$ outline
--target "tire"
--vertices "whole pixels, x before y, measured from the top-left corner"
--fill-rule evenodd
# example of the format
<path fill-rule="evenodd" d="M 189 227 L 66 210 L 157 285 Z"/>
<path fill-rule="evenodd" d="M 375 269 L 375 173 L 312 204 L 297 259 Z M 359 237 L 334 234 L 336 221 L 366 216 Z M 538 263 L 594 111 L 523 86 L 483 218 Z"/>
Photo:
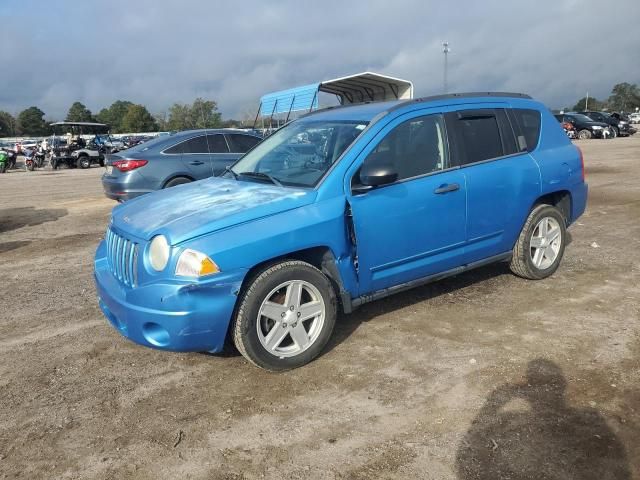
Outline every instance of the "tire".
<path fill-rule="evenodd" d="M 334 327 L 337 313 L 337 303 L 335 293 L 329 280 L 321 271 L 302 261 L 288 260 L 268 266 L 251 278 L 241 293 L 231 327 L 232 336 L 236 347 L 245 358 L 255 365 L 270 371 L 284 371 L 302 366 L 310 362 L 320 354 L 330 337 Z M 295 296 L 297 291 L 302 293 L 297 295 L 298 300 L 287 300 L 291 296 Z M 269 312 L 273 317 L 262 315 L 265 311 Z M 304 319 L 305 312 L 309 317 Z"/>
<path fill-rule="evenodd" d="M 566 228 L 566 220 L 558 208 L 550 205 L 543 204 L 535 207 L 529 215 L 514 247 L 510 267 L 512 272 L 520 277 L 532 280 L 537 280 L 545 278 L 553 274 L 557 269 L 562 259 L 567 239 Z M 560 230 L 556 234 L 552 233 L 556 228 Z M 540 244 L 541 246 L 536 248 L 533 244 Z"/>
<path fill-rule="evenodd" d="M 5 164 L 4 162 L 0 164 L 0 174 L 4 174 L 6 171 L 6 162 Z"/>
<path fill-rule="evenodd" d="M 100 167 L 104 167 L 105 166 L 105 162 L 104 158 L 100 158 L 99 161 L 99 165 Z"/>
<path fill-rule="evenodd" d="M 27 162 L 25 165 L 27 170 L 30 171 L 34 171 L 35 167 L 34 163 L 32 162 Z"/>
<path fill-rule="evenodd" d="M 588 129 L 583 129 L 578 132 L 578 138 L 582 140 L 589 139 L 591 139 L 593 135 L 592 135 L 591 131 L 587 130 Z"/>
<path fill-rule="evenodd" d="M 178 177 L 170 180 L 165 184 L 164 188 L 168 188 L 187 183 L 189 183 L 192 181 L 188 178 L 184 177 Z"/>
<path fill-rule="evenodd" d="M 79 168 L 86 169 L 90 167 L 91 166 L 91 162 L 90 158 L 86 155 L 82 155 L 77 159 L 76 166 Z"/>

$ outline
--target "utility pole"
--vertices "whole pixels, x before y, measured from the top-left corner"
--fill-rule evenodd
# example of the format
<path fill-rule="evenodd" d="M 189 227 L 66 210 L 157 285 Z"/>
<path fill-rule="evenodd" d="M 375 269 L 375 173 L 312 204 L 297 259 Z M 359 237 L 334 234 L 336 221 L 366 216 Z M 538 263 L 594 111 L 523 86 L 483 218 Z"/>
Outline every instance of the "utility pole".
<path fill-rule="evenodd" d="M 585 101 L 585 111 L 588 111 L 588 106 L 589 94 L 587 90 Z"/>
<path fill-rule="evenodd" d="M 444 56 L 444 67 L 443 82 L 444 94 L 448 93 L 448 80 L 447 76 L 448 72 L 448 53 L 450 52 L 449 43 L 445 41 L 445 42 L 442 43 Z"/>

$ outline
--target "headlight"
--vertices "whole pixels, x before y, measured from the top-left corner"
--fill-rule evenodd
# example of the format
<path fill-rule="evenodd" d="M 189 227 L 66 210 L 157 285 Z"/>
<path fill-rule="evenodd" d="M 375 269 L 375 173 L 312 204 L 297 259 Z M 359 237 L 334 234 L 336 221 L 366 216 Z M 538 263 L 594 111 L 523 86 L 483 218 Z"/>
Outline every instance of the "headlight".
<path fill-rule="evenodd" d="M 149 246 L 148 255 L 149 262 L 154 270 L 161 271 L 166 267 L 169 259 L 170 247 L 166 239 L 163 235 L 158 235 L 153 238 Z"/>
<path fill-rule="evenodd" d="M 600 126 L 594 125 L 596 126 L 591 127 L 595 130 L 600 130 L 604 127 Z"/>
<path fill-rule="evenodd" d="M 200 252 L 186 248 L 181 254 L 178 260 L 175 272 L 177 276 L 200 277 L 217 273 L 220 271 L 218 266 L 206 255 Z"/>
<path fill-rule="evenodd" d="M 621 126 L 627 125 L 627 122 L 625 121 L 620 121 L 619 124 Z"/>

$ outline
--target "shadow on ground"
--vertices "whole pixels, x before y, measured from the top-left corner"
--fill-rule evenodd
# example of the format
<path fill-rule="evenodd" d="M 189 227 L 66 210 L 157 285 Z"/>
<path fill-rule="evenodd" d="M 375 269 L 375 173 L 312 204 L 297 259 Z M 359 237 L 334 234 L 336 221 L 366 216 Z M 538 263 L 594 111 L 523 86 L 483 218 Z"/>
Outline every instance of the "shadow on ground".
<path fill-rule="evenodd" d="M 0 210 L 0 233 L 4 233 L 28 226 L 36 226 L 48 222 L 56 221 L 69 213 L 66 209 L 37 209 L 33 207 L 19 207 Z"/>
<path fill-rule="evenodd" d="M 525 382 L 499 386 L 488 397 L 458 449 L 456 462 L 459 480 L 522 480 L 526 479 L 545 480 L 631 480 L 631 475 L 624 446 L 608 426 L 605 420 L 596 410 L 574 408 L 567 404 L 564 395 L 567 384 L 561 369 L 555 363 L 542 359 L 537 359 L 529 362 Z"/>
<path fill-rule="evenodd" d="M 32 242 L 30 241 L 11 241 L 13 242 L 8 242 L 0 243 L 0 254 L 23 247 L 30 244 Z"/>

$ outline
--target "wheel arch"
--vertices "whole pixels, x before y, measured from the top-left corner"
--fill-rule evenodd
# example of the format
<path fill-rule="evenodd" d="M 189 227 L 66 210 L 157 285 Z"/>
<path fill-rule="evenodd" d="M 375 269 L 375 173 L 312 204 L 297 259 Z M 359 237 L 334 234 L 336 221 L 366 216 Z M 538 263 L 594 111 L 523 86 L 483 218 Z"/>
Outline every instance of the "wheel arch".
<path fill-rule="evenodd" d="M 162 183 L 162 189 L 166 188 L 166 185 L 170 182 L 176 179 L 181 178 L 185 178 L 192 182 L 196 180 L 188 174 L 179 173 L 171 176 L 165 179 Z"/>
<path fill-rule="evenodd" d="M 274 264 L 287 260 L 297 260 L 305 262 L 313 266 L 318 269 L 327 276 L 341 305 L 342 310 L 346 313 L 350 313 L 352 309 L 350 294 L 345 290 L 342 277 L 339 270 L 335 254 L 330 247 L 322 245 L 289 252 L 260 262 L 255 265 L 247 272 L 242 283 L 241 291 L 245 290 L 250 282 L 262 271 Z"/>
<path fill-rule="evenodd" d="M 532 205 L 530 209 L 531 212 L 537 205 L 544 204 L 552 205 L 560 210 L 564 217 L 566 226 L 567 226 L 571 223 L 572 201 L 571 191 L 565 190 L 558 190 L 558 191 L 547 193 L 539 197 Z"/>

